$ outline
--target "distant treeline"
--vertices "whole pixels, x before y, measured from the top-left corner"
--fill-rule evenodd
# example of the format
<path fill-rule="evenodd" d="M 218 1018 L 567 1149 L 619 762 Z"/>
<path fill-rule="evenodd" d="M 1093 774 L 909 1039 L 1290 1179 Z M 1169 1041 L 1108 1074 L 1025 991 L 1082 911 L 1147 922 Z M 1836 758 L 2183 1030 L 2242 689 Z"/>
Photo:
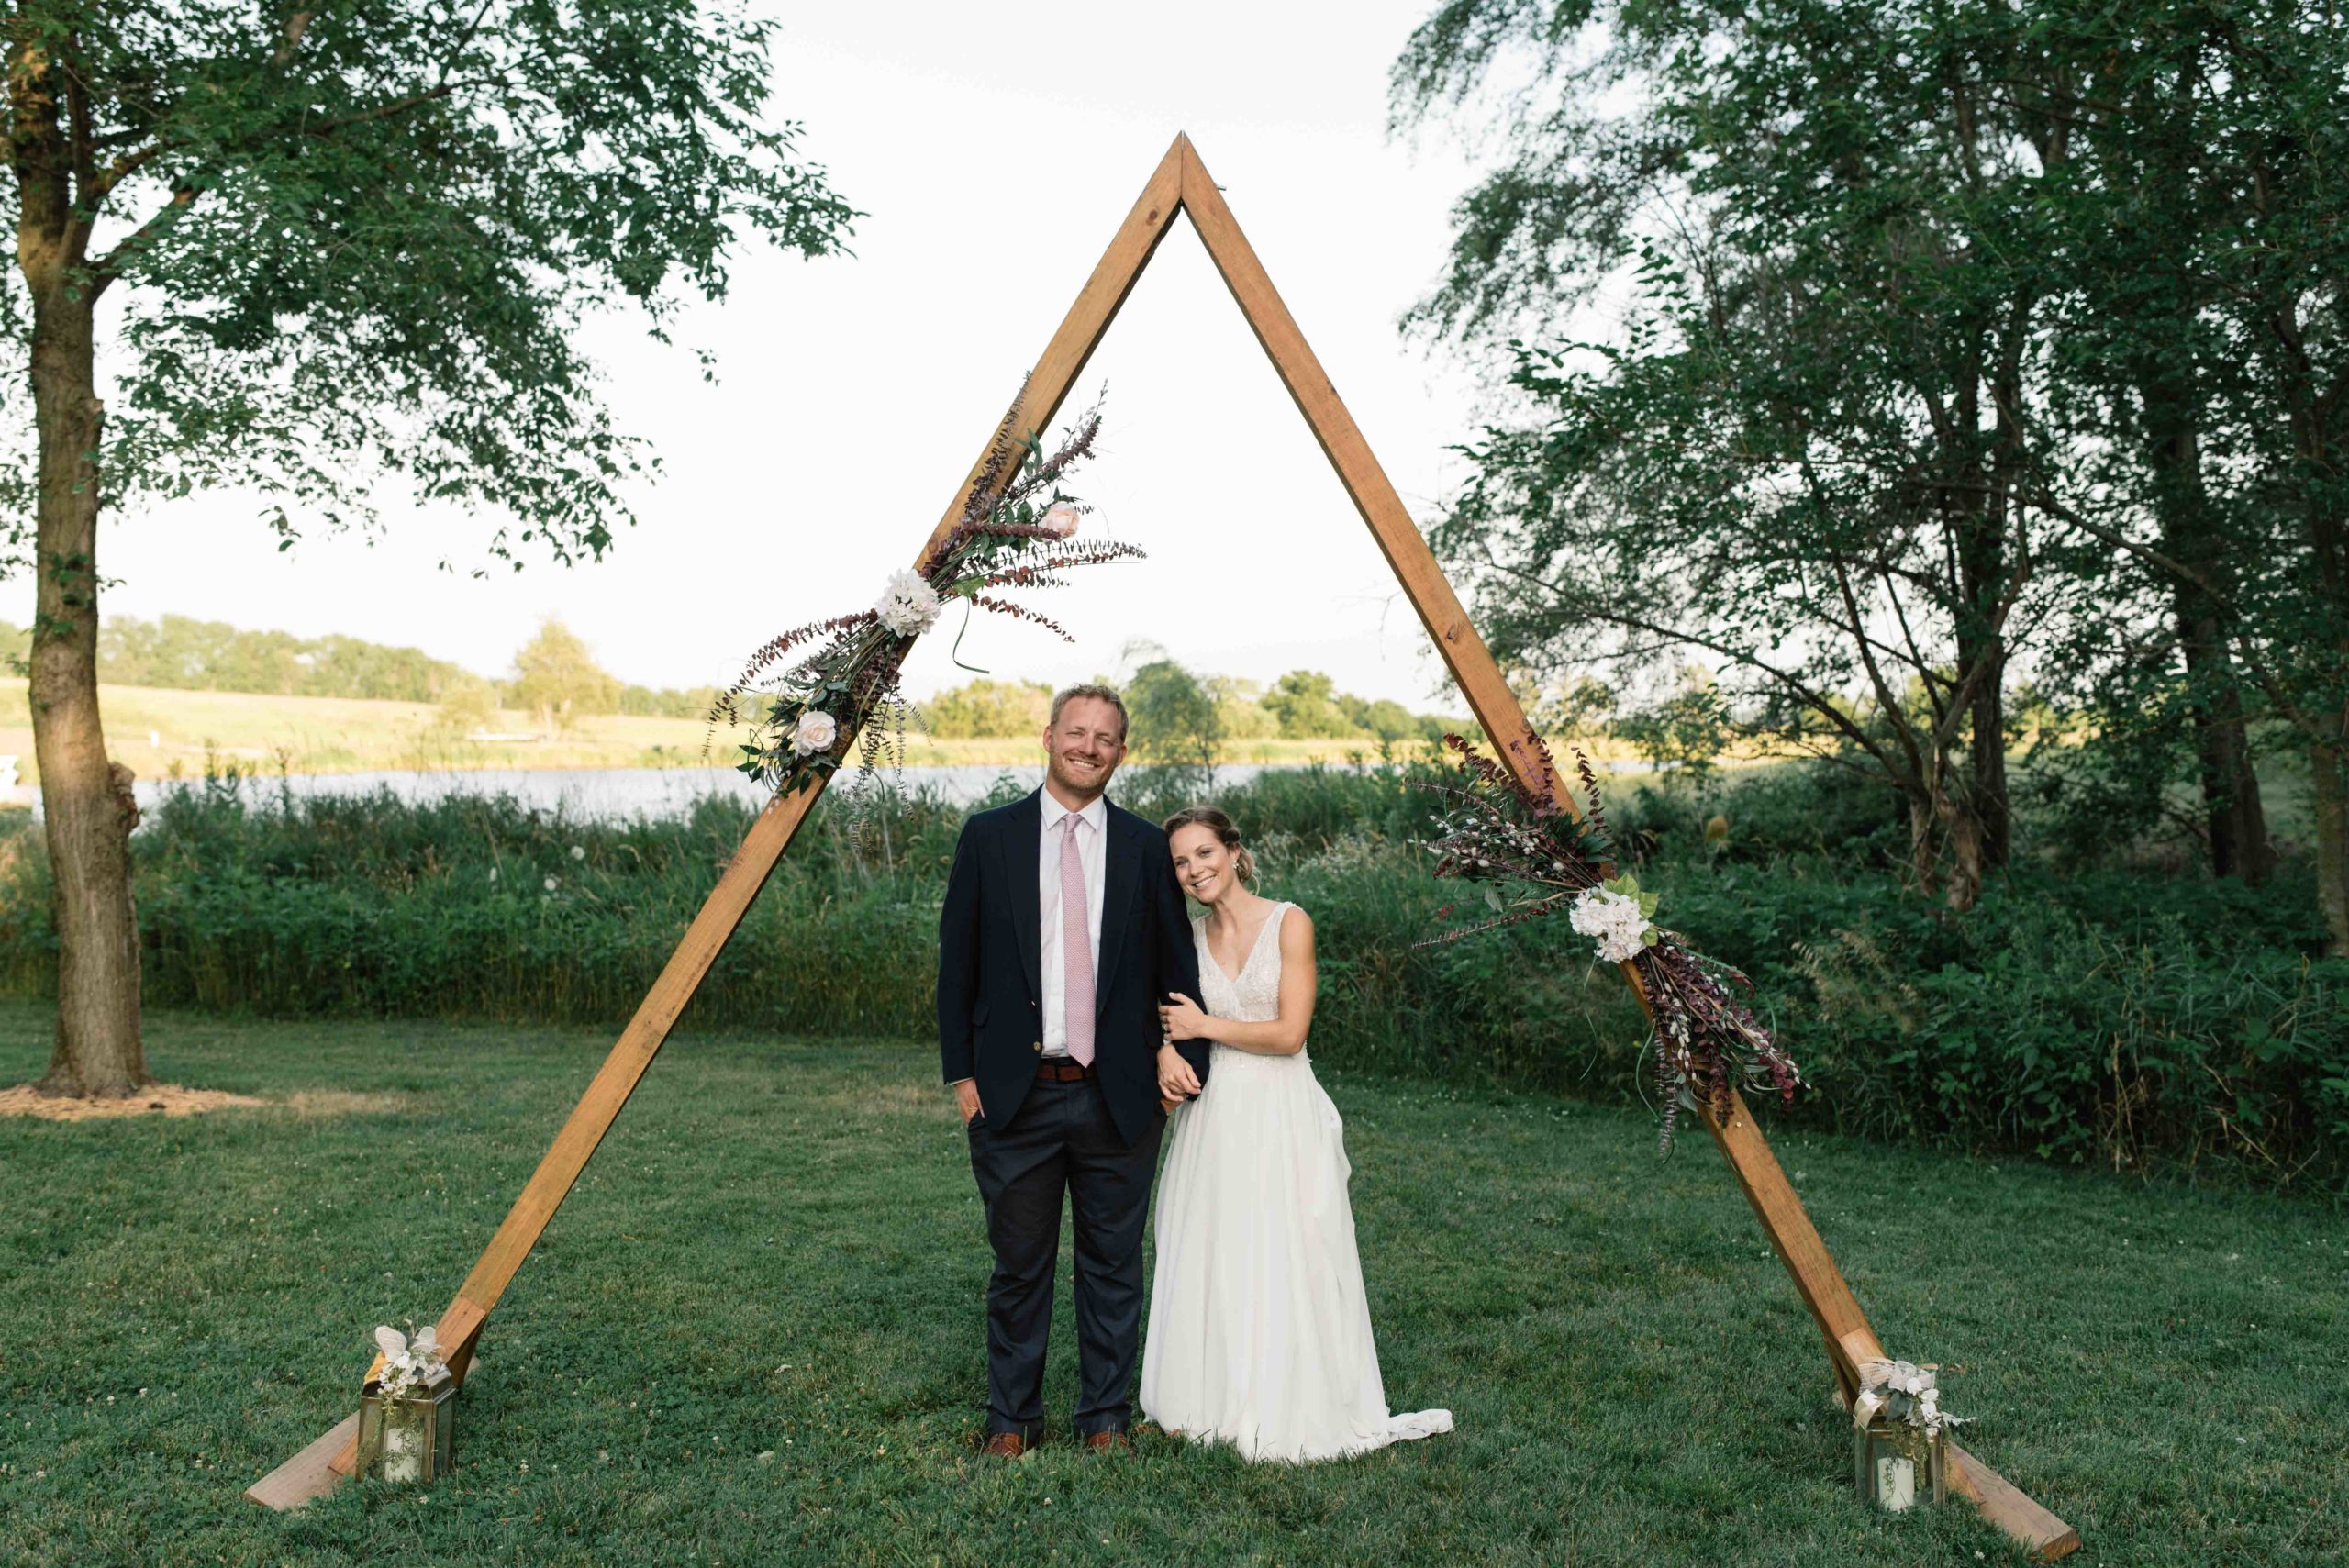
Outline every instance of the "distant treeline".
<path fill-rule="evenodd" d="M 306 639 L 285 631 L 251 629 L 167 614 L 155 620 L 107 617 L 100 625 L 98 656 L 100 680 L 112 684 L 286 695 L 440 703 L 459 693 L 487 690 L 502 706 L 530 706 L 518 677 L 492 682 L 451 662 L 432 657 L 418 648 L 384 645 L 338 634 Z M 626 714 L 699 718 L 707 711 L 715 688 L 669 689 L 611 683 L 608 710 Z M 0 620 L 0 651 L 19 666 L 28 651 L 29 631 Z"/>
<path fill-rule="evenodd" d="M 107 684 L 175 689 L 440 704 L 467 728 L 488 722 L 495 707 L 540 714 L 555 725 L 599 713 L 703 719 L 718 695 L 717 687 L 658 688 L 625 684 L 597 664 L 585 642 L 551 617 L 521 648 L 507 678 L 492 680 L 413 647 L 395 647 L 340 635 L 310 638 L 168 614 L 155 620 L 109 617 L 100 625 L 99 677 Z M 1446 730 L 1469 731 L 1469 718 L 1410 712 L 1397 702 L 1341 693 L 1325 672 L 1293 670 L 1270 684 L 1227 676 L 1200 676 L 1162 657 L 1141 666 L 1122 683 L 1133 713 L 1138 745 L 1156 761 L 1213 762 L 1227 742 L 1263 739 L 1349 739 L 1385 744 L 1439 739 Z M 981 679 L 940 693 L 920 705 L 930 734 L 941 739 L 1019 739 L 1036 735 L 1045 724 L 1052 688 L 1043 684 Z M 20 667 L 30 639 L 26 628 L 0 620 L 0 651 Z"/>
<path fill-rule="evenodd" d="M 1292 671 L 1270 684 L 1227 676 L 1200 676 L 1163 657 L 1143 665 L 1120 684 L 1131 712 L 1139 754 L 1146 761 L 1213 762 L 1229 741 L 1265 739 L 1351 739 L 1386 743 L 1439 740 L 1447 729 L 1473 733 L 1472 719 L 1411 712 L 1391 699 L 1368 699 L 1336 690 L 1331 675 L 1311 670 Z M 1046 720 L 1052 689 L 1044 684 L 979 679 L 941 693 L 920 704 L 929 731 L 939 739 L 1020 738 L 1039 733 Z"/>

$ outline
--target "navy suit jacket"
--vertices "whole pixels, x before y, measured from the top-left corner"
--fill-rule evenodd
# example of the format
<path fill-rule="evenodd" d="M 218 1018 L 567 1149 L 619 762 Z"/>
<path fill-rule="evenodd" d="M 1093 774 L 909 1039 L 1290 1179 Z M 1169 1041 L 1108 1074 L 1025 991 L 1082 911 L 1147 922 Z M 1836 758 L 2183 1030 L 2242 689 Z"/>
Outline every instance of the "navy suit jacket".
<path fill-rule="evenodd" d="M 987 1122 L 1006 1126 L 1023 1102 L 1041 1057 L 1040 863 L 1041 791 L 1004 806 L 971 816 L 960 837 L 941 916 L 937 998 L 942 1073 L 947 1083 L 974 1078 Z M 1096 1068 L 1110 1116 L 1128 1143 L 1136 1142 L 1163 1113 L 1156 1086 L 1156 1052 L 1162 1040 L 1158 1006 L 1171 991 L 1199 999 L 1199 978 L 1190 924 L 1163 831 L 1112 803 L 1108 806 L 1103 901 L 1096 976 Z M 1209 1041 L 1192 1040 L 1177 1046 L 1204 1084 L 1208 1067 Z"/>

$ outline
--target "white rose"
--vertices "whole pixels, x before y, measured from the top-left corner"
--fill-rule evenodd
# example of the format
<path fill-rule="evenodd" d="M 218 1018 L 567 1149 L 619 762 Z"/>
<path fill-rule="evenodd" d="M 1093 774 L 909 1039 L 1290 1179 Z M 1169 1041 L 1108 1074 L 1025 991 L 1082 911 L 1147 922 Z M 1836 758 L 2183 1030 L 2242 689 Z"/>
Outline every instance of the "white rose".
<path fill-rule="evenodd" d="M 942 609 L 935 589 L 917 573 L 909 570 L 902 570 L 893 574 L 874 608 L 883 624 L 894 634 L 908 637 L 918 636 L 934 624 Z"/>
<path fill-rule="evenodd" d="M 832 716 L 822 711 L 810 709 L 801 714 L 795 726 L 793 742 L 796 754 L 805 756 L 829 751 L 837 738 L 837 724 Z"/>
<path fill-rule="evenodd" d="M 1080 514 L 1074 506 L 1063 503 L 1050 507 L 1039 520 L 1039 525 L 1062 539 L 1071 538 L 1077 530 L 1080 523 Z"/>
<path fill-rule="evenodd" d="M 1579 933 L 1598 939 L 1594 955 L 1605 962 L 1620 962 L 1635 957 L 1642 951 L 1649 923 L 1635 898 L 1603 888 L 1591 888 L 1578 896 L 1569 912 L 1571 927 Z"/>

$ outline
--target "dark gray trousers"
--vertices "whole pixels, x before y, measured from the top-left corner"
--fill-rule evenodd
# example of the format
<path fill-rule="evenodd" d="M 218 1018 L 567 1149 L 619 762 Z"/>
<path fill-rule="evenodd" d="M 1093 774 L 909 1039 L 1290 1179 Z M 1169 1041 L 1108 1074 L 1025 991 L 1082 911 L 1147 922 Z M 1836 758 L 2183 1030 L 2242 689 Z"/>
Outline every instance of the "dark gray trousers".
<path fill-rule="evenodd" d="M 1042 1382 L 1052 1316 L 1063 1194 L 1074 1216 L 1074 1302 L 1080 1361 L 1080 1396 L 1073 1424 L 1078 1436 L 1125 1429 L 1130 1421 L 1143 1296 L 1141 1244 L 1164 1119 L 1160 1116 L 1137 1143 L 1123 1142 L 1095 1081 L 1038 1082 L 1008 1124 L 998 1127 L 976 1117 L 968 1130 L 973 1169 L 983 1198 L 996 1262 L 987 1291 L 989 1369 L 988 1432 L 1017 1432 L 1032 1444 L 1042 1436 Z"/>

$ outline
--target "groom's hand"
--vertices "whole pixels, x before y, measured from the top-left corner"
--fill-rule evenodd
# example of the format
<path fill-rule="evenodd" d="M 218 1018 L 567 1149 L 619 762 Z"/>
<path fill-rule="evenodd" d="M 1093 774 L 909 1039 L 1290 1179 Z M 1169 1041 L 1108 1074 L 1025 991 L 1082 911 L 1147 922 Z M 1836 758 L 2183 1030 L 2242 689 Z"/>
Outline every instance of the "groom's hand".
<path fill-rule="evenodd" d="M 965 1079 L 952 1084 L 962 1121 L 966 1127 L 983 1109 L 974 1080 Z"/>

